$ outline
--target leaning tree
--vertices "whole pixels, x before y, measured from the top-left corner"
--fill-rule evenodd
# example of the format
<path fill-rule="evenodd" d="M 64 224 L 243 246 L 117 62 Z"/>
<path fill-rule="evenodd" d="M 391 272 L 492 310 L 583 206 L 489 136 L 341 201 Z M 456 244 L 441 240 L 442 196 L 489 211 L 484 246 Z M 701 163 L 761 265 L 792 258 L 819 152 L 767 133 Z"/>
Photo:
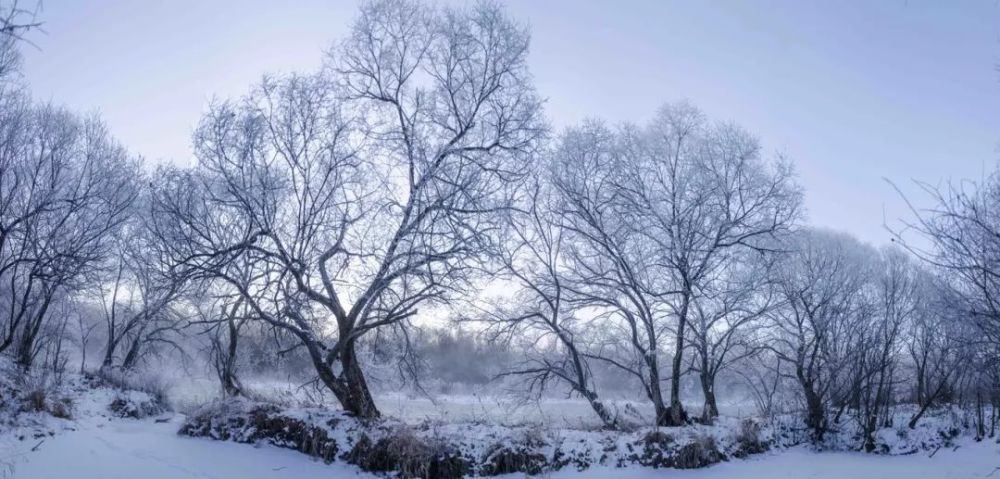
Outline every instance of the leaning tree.
<path fill-rule="evenodd" d="M 162 234 L 172 239 L 176 255 L 192 274 L 221 281 L 238 291 L 251 316 L 295 335 L 308 354 L 321 382 L 335 395 L 346 410 L 361 417 L 378 417 L 358 353 L 359 344 L 371 331 L 404 331 L 421 306 L 447 302 L 468 288 L 486 251 L 500 230 L 499 223 L 545 131 L 539 103 L 527 71 L 528 33 L 494 4 L 436 11 L 416 2 L 393 0 L 366 3 L 348 38 L 331 51 L 328 65 L 319 74 L 266 79 L 240 101 L 215 103 L 194 134 L 198 165 L 194 172 L 176 172 L 159 196 Z M 254 269 L 237 276 L 231 267 L 238 257 Z"/>

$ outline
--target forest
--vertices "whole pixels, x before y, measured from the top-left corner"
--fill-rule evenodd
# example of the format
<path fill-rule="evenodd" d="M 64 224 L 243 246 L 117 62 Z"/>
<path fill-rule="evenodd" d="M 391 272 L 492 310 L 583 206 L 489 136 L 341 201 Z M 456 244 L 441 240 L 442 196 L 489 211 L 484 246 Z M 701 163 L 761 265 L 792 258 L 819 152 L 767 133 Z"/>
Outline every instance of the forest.
<path fill-rule="evenodd" d="M 0 362 L 0 432 L 26 430 L 18 416 L 80 417 L 88 390 L 111 391 L 113 412 L 142 419 L 185 413 L 180 434 L 270 444 L 400 477 L 453 477 L 584 469 L 594 466 L 698 467 L 775 448 L 798 447 L 894 454 L 951 447 L 952 440 L 995 438 L 1000 397 L 1000 169 L 977 179 L 946 182 L 888 178 L 885 184 L 910 206 L 906 217 L 885 219 L 886 244 L 879 246 L 810 223 L 793 159 L 766 151 L 751 127 L 708 116 L 689 101 L 665 101 L 644 121 L 618 123 L 595 118 L 559 130 L 552 127 L 528 66 L 530 30 L 498 1 L 442 7 L 415 0 L 364 1 L 347 34 L 329 48 L 318 71 L 264 75 L 240 97 L 212 99 L 192 131 L 192 164 L 151 164 L 119 142 L 101 118 L 36 99 L 19 74 L 21 53 L 44 23 L 44 11 L 9 0 L 0 2 Z M 471 422 L 496 434 L 502 447 L 464 446 L 455 432 L 429 432 L 399 412 L 402 401 L 427 401 L 425 417 L 443 417 L 450 397 L 503 397 L 522 406 L 573 403 L 575 418 L 533 427 L 510 417 L 484 415 Z M 552 444 L 559 428 L 633 444 L 642 451 L 612 462 Z M 929 444 L 897 444 L 921 427 L 932 428 Z M 332 416 L 361 425 L 349 432 L 320 424 Z M 723 431 L 736 439 L 708 438 L 706 431 Z M 543 437 L 521 441 L 524 429 Z"/>

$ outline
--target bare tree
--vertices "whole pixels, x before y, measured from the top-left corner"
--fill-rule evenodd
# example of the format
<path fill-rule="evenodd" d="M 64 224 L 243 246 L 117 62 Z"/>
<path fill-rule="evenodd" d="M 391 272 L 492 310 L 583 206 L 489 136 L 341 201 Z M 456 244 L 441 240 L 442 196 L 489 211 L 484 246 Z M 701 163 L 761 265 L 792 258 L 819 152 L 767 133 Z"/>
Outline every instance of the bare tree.
<path fill-rule="evenodd" d="M 129 207 L 135 197 L 135 182 L 138 177 L 137 164 L 122 147 L 111 139 L 104 125 L 95 119 L 80 120 L 66 111 L 48 106 L 33 107 L 17 110 L 18 121 L 4 137 L 5 147 L 0 154 L 0 264 L 0 278 L 8 299 L 0 352 L 16 343 L 18 362 L 25 367 L 30 366 L 37 351 L 36 342 L 53 301 L 59 295 L 80 287 L 79 280 L 107 256 L 109 236 L 127 219 Z"/>
<path fill-rule="evenodd" d="M 779 296 L 773 284 L 771 269 L 774 259 L 773 255 L 754 252 L 744 252 L 739 259 L 704 284 L 702 292 L 694 303 L 694 314 L 691 322 L 690 341 L 696 354 L 692 359 L 692 370 L 697 373 L 703 392 L 704 406 L 701 418 L 703 422 L 710 423 L 719 415 L 715 390 L 716 379 L 720 372 L 758 353 L 762 348 L 760 331 L 764 317 L 772 309 L 779 305 Z"/>
<path fill-rule="evenodd" d="M 618 427 L 618 418 L 599 398 L 593 373 L 588 362 L 585 338 L 594 332 L 587 330 L 586 312 L 574 308 L 570 291 L 563 286 L 566 281 L 564 231 L 553 203 L 553 194 L 547 186 L 539 185 L 529 197 L 525 210 L 513 213 L 507 226 L 509 239 L 499 244 L 498 257 L 503 268 L 498 276 L 509 280 L 517 289 L 513 297 L 505 297 L 495 304 L 488 304 L 480 320 L 485 320 L 493 340 L 503 336 L 518 338 L 524 343 L 526 357 L 516 365 L 516 369 L 500 374 L 528 377 L 530 388 L 542 393 L 551 380 L 568 386 L 572 392 L 586 399 L 606 428 Z"/>
<path fill-rule="evenodd" d="M 975 382 L 970 392 L 975 395 L 977 411 L 981 411 L 984 391 L 990 400 L 994 400 L 991 374 L 996 365 L 994 353 L 1000 341 L 1000 212 L 1000 171 L 995 171 L 980 182 L 966 181 L 939 186 L 918 182 L 917 186 L 933 201 L 932 207 L 920 209 L 908 201 L 900 189 L 896 188 L 910 208 L 911 216 L 897 228 L 887 226 L 897 243 L 932 267 L 940 276 L 941 306 L 928 308 L 931 316 L 923 314 L 915 324 L 909 348 L 916 372 L 916 394 L 920 409 L 909 422 L 913 428 L 927 410 L 955 389 L 962 391 L 961 382 Z M 984 429 L 981 413 L 977 423 L 981 437 Z M 961 374 L 964 368 L 973 374 Z"/>
<path fill-rule="evenodd" d="M 807 230 L 796 233 L 790 253 L 781 256 L 775 270 L 783 307 L 775 309 L 768 314 L 772 321 L 773 333 L 768 339 L 769 348 L 791 371 L 782 373 L 799 384 L 806 407 L 806 424 L 811 430 L 815 440 L 821 441 L 828 428 L 828 408 L 833 398 L 843 396 L 844 377 L 850 362 L 848 357 L 857 329 L 856 324 L 862 316 L 857 313 L 865 304 L 862 299 L 865 288 L 868 261 L 873 255 L 853 238 L 821 231 Z"/>
<path fill-rule="evenodd" d="M 133 206 L 132 216 L 114 236 L 113 255 L 109 260 L 103 278 L 95 278 L 98 285 L 96 294 L 104 312 L 106 339 L 102 367 L 120 366 L 127 369 L 135 365 L 147 350 L 146 346 L 157 343 L 167 344 L 179 348 L 170 337 L 182 327 L 181 315 L 176 306 L 186 292 L 186 280 L 171 263 L 169 252 L 150 227 L 151 223 L 148 196 L 144 195 Z"/>
<path fill-rule="evenodd" d="M 680 384 L 687 333 L 695 302 L 710 278 L 731 263 L 736 251 L 748 249 L 764 250 L 766 242 L 786 231 L 798 217 L 800 194 L 786 165 L 763 162 L 757 140 L 739 128 L 728 124 L 709 125 L 698 110 L 684 103 L 664 107 L 645 130 L 627 126 L 615 133 L 595 123 L 569 132 L 562 141 L 556 184 L 564 197 L 567 225 L 576 240 L 573 260 L 577 278 L 577 296 L 623 321 L 622 335 L 632 350 L 628 364 L 597 354 L 641 379 L 654 406 L 658 425 L 681 425 L 688 419 L 680 400 Z M 669 408 L 660 389 L 659 351 L 666 345 L 664 334 L 673 335 Z"/>
<path fill-rule="evenodd" d="M 921 305 L 917 298 L 923 293 L 921 282 L 925 280 L 922 273 L 904 252 L 897 248 L 890 247 L 880 250 L 871 279 L 870 310 L 864 313 L 866 320 L 858 323 L 852 370 L 854 376 L 850 398 L 845 404 L 853 402 L 856 407 L 856 417 L 862 431 L 864 442 L 862 447 L 870 453 L 875 447 L 875 431 L 882 425 L 889 425 L 897 380 L 897 375 L 903 346 L 901 338 L 907 325 L 916 319 L 917 309 Z"/>
<path fill-rule="evenodd" d="M 749 355 L 734 372 L 744 379 L 749 390 L 752 399 L 760 415 L 769 419 L 778 413 L 782 412 L 786 409 L 780 404 L 785 390 L 784 383 L 786 378 L 781 369 L 783 362 L 773 352 L 764 348 L 756 354 Z"/>
<path fill-rule="evenodd" d="M 661 341 L 663 311 L 652 281 L 651 264 L 645 260 L 648 252 L 647 245 L 628 225 L 620 203 L 616 203 L 619 195 L 614 176 L 620 173 L 624 159 L 621 154 L 621 140 L 616 133 L 596 122 L 589 122 L 578 128 L 567 131 L 560 140 L 553 163 L 553 183 L 560 200 L 557 212 L 563 219 L 567 271 L 562 286 L 569 292 L 575 308 L 591 309 L 597 320 L 605 325 L 604 338 L 595 338 L 596 348 L 585 357 L 605 362 L 636 378 L 653 406 L 657 424 L 666 422 L 667 410 L 661 388 L 658 346 Z"/>
<path fill-rule="evenodd" d="M 196 206 L 190 199 L 162 194 L 160 210 L 175 218 L 167 237 L 183 239 L 177 252 L 184 263 L 239 290 L 253 316 L 295 335 L 306 349 L 321 380 L 348 411 L 362 417 L 378 416 L 357 352 L 359 341 L 372 330 L 405 327 L 421 305 L 445 303 L 466 288 L 487 245 L 498 232 L 498 214 L 509 208 L 512 184 L 524 176 L 524 166 L 544 133 L 539 104 L 526 74 L 527 33 L 494 5 L 434 11 L 406 0 L 366 3 L 349 39 L 331 54 L 331 63 L 322 74 L 265 81 L 241 102 L 216 104 L 198 127 L 195 140 L 200 165 L 195 182 L 205 189 Z M 243 255 L 261 263 L 248 289 L 226 269 L 232 258 Z M 327 337 L 327 317 L 335 322 L 335 335 Z"/>
<path fill-rule="evenodd" d="M 20 57 L 17 48 L 17 44 L 26 41 L 26 35 L 29 31 L 37 29 L 42 25 L 37 19 L 36 11 L 25 8 L 16 0 L 0 2 L 0 82 L 19 67 Z"/>
<path fill-rule="evenodd" d="M 913 217 L 903 221 L 901 228 L 891 229 L 895 241 L 930 265 L 942 271 L 963 310 L 990 342 L 1000 343 L 1000 207 L 1000 170 L 978 183 L 968 181 L 939 187 L 926 183 L 916 183 L 933 201 L 935 205 L 922 210 L 908 202 Z M 915 240 L 914 235 L 926 241 L 926 247 Z"/>
<path fill-rule="evenodd" d="M 243 329 L 251 319 L 247 314 L 243 298 L 236 294 L 207 293 L 196 302 L 197 319 L 190 324 L 194 326 L 205 326 L 202 332 L 208 339 L 208 357 L 218 379 L 223 397 L 240 396 L 246 393 L 238 374 L 239 362 L 240 337 Z"/>
<path fill-rule="evenodd" d="M 99 325 L 97 322 L 93 321 L 89 314 L 90 310 L 85 304 L 78 304 L 74 316 L 76 320 L 77 337 L 80 355 L 80 363 L 79 374 L 84 374 L 86 370 L 90 341 L 93 334 Z"/>
<path fill-rule="evenodd" d="M 927 280 L 921 291 L 920 306 L 910 324 L 906 340 L 906 349 L 912 365 L 915 383 L 913 396 L 918 408 L 907 425 L 912 429 L 916 426 L 927 410 L 943 401 L 955 392 L 961 370 L 972 361 L 969 346 L 977 341 L 972 340 L 972 329 L 962 314 L 963 306 L 957 303 L 959 298 L 951 294 L 948 287 L 939 281 Z"/>

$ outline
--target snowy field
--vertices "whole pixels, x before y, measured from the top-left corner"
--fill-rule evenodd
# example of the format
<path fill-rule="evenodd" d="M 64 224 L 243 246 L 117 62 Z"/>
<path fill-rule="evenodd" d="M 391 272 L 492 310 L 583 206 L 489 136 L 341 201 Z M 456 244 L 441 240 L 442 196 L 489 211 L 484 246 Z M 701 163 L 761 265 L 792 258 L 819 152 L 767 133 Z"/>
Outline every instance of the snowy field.
<path fill-rule="evenodd" d="M 80 425 L 78 430 L 65 432 L 45 439 L 35 452 L 30 450 L 38 441 L 4 441 L 2 454 L 14 467 L 9 477 L 20 479 L 48 479 L 70 477 L 81 479 L 167 479 L 178 478 L 222 479 L 317 478 L 375 477 L 343 463 L 324 464 L 297 452 L 266 446 L 256 447 L 240 444 L 177 436 L 176 431 L 182 418 L 175 415 L 169 422 L 158 423 L 153 420 L 96 420 Z M 990 478 L 1000 465 L 1000 454 L 996 445 L 990 442 L 963 441 L 957 450 L 940 450 L 932 457 L 925 453 L 906 456 L 875 456 L 858 453 L 817 453 L 802 447 L 770 453 L 744 460 L 736 460 L 700 470 L 671 470 L 595 468 L 581 472 L 566 470 L 544 476 L 552 479 L 669 478 L 714 479 L 730 478 L 759 479 L 887 479 L 897 477 L 912 479 Z"/>
<path fill-rule="evenodd" d="M 455 395 L 434 395 L 429 397 L 409 394 L 382 394 L 377 397 L 378 403 L 388 415 L 411 421 L 430 419 L 459 422 L 487 422 L 505 425 L 540 424 L 548 426 L 584 429 L 601 426 L 591 407 L 584 399 L 549 397 L 540 400 L 527 400 L 513 396 L 499 396 L 485 392 L 481 394 Z M 605 401 L 607 405 L 617 411 L 622 417 L 637 423 L 652 424 L 653 413 L 648 402 L 618 399 Z M 719 404 L 721 413 L 726 416 L 742 418 L 751 414 L 752 406 L 747 402 L 724 402 Z M 685 408 L 694 413 L 701 411 L 701 404 L 686 403 Z"/>
<path fill-rule="evenodd" d="M 542 399 L 527 399 L 522 389 L 490 386 L 464 388 L 447 394 L 431 391 L 422 394 L 414 391 L 374 392 L 376 402 L 383 414 L 409 422 L 432 420 L 447 422 L 482 422 L 512 426 L 533 424 L 555 427 L 586 429 L 600 427 L 600 423 L 587 401 L 577 397 L 566 398 L 564 394 L 554 394 Z M 244 384 L 254 397 L 281 404 L 319 405 L 339 410 L 339 405 L 331 395 L 286 379 L 251 377 L 244 380 Z M 154 381 L 166 386 L 168 399 L 173 409 L 187 413 L 219 397 L 217 381 L 209 376 L 196 377 L 154 373 Z M 651 424 L 653 415 L 649 402 L 641 399 L 605 398 L 605 403 L 627 420 L 641 424 Z M 723 416 L 742 418 L 754 415 L 755 409 L 750 397 L 742 391 L 736 391 L 717 403 Z M 695 415 L 701 412 L 701 402 L 685 402 L 686 409 Z M 697 396 L 692 391 L 687 397 Z"/>

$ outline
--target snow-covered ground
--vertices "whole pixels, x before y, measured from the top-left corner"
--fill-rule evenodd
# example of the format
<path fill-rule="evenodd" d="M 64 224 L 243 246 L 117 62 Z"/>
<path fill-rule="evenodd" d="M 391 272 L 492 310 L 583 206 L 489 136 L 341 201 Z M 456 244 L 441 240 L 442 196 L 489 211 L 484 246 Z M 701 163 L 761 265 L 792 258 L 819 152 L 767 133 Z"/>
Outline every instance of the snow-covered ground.
<path fill-rule="evenodd" d="M 45 439 L 35 452 L 30 450 L 38 441 L 4 441 L 2 454 L 14 465 L 13 478 L 22 479 L 134 479 L 236 478 L 240 479 L 289 478 L 374 478 L 354 467 L 340 463 L 325 464 L 297 452 L 266 446 L 257 447 L 241 444 L 178 436 L 179 415 L 166 422 L 158 424 L 155 420 L 107 419 L 83 424 L 77 431 L 67 431 Z M 1000 456 L 997 445 L 991 442 L 964 441 L 957 450 L 940 450 L 931 458 L 928 453 L 891 457 L 849 453 L 817 453 L 801 447 L 730 462 L 699 470 L 673 470 L 594 468 L 581 472 L 565 470 L 545 476 L 552 479 L 670 478 L 687 479 L 757 478 L 836 479 L 946 479 L 995 477 L 1000 471 L 990 476 L 1000 465 Z"/>
<path fill-rule="evenodd" d="M 678 479 L 881 479 L 959 479 L 996 477 L 1000 475 L 1000 449 L 995 443 L 966 441 L 956 450 L 940 450 L 932 457 L 927 453 L 904 456 L 879 456 L 860 453 L 814 452 L 804 447 L 799 447 L 752 457 L 748 459 L 731 461 L 703 469 L 665 471 L 639 468 L 631 469 L 626 475 L 620 470 L 604 468 L 593 468 L 584 472 L 560 471 L 547 477 L 551 479 L 606 479 L 626 477 L 632 479 L 660 479 L 665 476 Z"/>
<path fill-rule="evenodd" d="M 121 418 L 107 409 L 113 399 L 125 397 L 136 403 L 149 398 L 145 393 L 117 391 L 107 387 L 92 388 L 77 378 L 65 385 L 64 392 L 75 396 L 71 420 L 54 418 L 43 413 L 27 413 L 12 430 L 0 427 L 0 478 L 36 479 L 175 478 L 303 478 L 355 477 L 369 479 L 376 477 L 344 462 L 326 464 L 299 452 L 266 445 L 251 445 L 183 436 L 176 434 L 185 416 L 170 412 L 142 419 Z M 625 470 L 598 466 L 581 472 L 570 467 L 542 477 L 555 479 L 656 478 L 664 477 L 700 479 L 745 478 L 887 479 L 891 478 L 930 479 L 1000 477 L 1000 447 L 992 441 L 974 442 L 966 436 L 957 440 L 958 448 L 942 448 L 931 457 L 929 451 L 893 456 L 837 452 L 815 452 L 805 447 L 779 450 L 742 460 L 738 459 L 699 470 L 659 470 L 634 467 Z M 430 419 L 454 426 L 473 419 L 506 422 L 530 422 L 542 418 L 543 429 L 570 426 L 587 411 L 573 401 L 547 401 L 512 406 L 500 399 L 467 395 L 439 397 L 435 404 L 425 399 L 396 395 L 382 398 L 385 409 L 398 417 L 410 419 Z"/>
<path fill-rule="evenodd" d="M 2 455 L 10 454 L 14 469 L 12 477 L 18 479 L 180 479 L 184 478 L 217 479 L 235 478 L 244 479 L 287 478 L 374 477 L 360 472 L 357 468 L 339 463 L 325 464 L 293 451 L 267 446 L 255 447 L 246 445 L 178 436 L 179 417 L 159 424 L 152 419 L 140 420 L 114 419 L 102 424 L 95 424 L 48 438 L 34 452 L 30 450 L 38 441 L 21 441 Z"/>

